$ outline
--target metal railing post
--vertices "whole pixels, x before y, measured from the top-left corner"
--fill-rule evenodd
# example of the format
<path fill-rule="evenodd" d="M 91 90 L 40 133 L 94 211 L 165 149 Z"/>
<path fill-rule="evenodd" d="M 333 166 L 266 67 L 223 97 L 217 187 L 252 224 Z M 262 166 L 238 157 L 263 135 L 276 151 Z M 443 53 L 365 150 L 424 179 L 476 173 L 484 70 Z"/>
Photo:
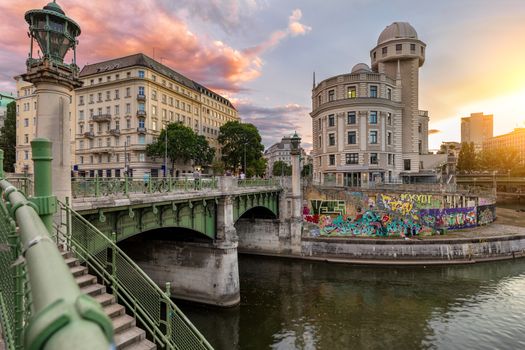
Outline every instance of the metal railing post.
<path fill-rule="evenodd" d="M 112 274 L 113 280 L 111 286 L 113 294 L 115 297 L 115 302 L 118 302 L 118 288 L 117 263 L 117 251 L 112 246 L 111 250 L 112 266 L 111 276 Z M 113 231 L 111 234 L 111 239 L 116 246 L 117 242 L 117 236 L 116 232 Z"/>
<path fill-rule="evenodd" d="M 4 177 L 3 163 L 4 157 L 4 151 L 0 149 L 0 179 L 3 179 Z"/>
<path fill-rule="evenodd" d="M 124 176 L 124 194 L 127 195 L 129 191 L 129 189 L 128 184 L 129 186 L 128 180 L 128 176 L 126 173 Z"/>
<path fill-rule="evenodd" d="M 30 199 L 38 208 L 38 213 L 49 233 L 52 234 L 53 228 L 53 216 L 57 210 L 57 201 L 52 192 L 52 143 L 48 139 L 42 138 L 36 138 L 31 141 L 32 157 L 34 165 L 34 197 Z"/>
<path fill-rule="evenodd" d="M 172 335 L 172 315 L 173 311 L 169 302 L 167 303 L 166 304 L 166 335 L 168 339 L 171 339 Z M 168 299 L 172 298 L 171 297 L 171 284 L 170 282 L 166 282 L 165 287 L 165 293 Z"/>

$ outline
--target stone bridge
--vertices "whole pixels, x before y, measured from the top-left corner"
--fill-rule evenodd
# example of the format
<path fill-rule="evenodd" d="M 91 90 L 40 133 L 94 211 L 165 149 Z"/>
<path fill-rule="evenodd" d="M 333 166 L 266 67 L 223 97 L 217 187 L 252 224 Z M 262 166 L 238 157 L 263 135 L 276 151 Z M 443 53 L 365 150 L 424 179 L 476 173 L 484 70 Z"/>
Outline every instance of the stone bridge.
<path fill-rule="evenodd" d="M 109 191 L 107 186 L 100 186 L 97 194 L 89 197 L 77 195 L 73 200 L 73 208 L 101 231 L 112 236 L 126 252 L 159 286 L 170 281 L 173 297 L 222 306 L 236 305 L 240 300 L 237 249 L 241 235 L 252 239 L 272 241 L 286 251 L 292 251 L 294 246 L 300 246 L 300 231 L 292 217 L 292 194 L 278 182 L 242 181 L 229 177 L 220 177 L 215 184 L 198 188 L 183 186 L 179 190 L 151 191 L 151 187 L 127 193 L 120 191 Z"/>

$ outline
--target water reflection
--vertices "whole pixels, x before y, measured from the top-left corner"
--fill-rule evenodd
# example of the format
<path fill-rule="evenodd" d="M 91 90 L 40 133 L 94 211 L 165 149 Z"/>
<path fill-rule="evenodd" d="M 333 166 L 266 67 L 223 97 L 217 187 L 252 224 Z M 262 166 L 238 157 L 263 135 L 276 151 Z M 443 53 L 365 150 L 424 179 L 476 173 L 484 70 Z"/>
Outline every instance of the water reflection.
<path fill-rule="evenodd" d="M 225 310 L 185 304 L 181 307 L 217 349 L 472 349 L 508 349 L 525 348 L 525 324 L 520 320 L 525 311 L 525 260 L 473 265 L 424 268 L 389 268 L 363 267 L 260 257 L 242 256 L 240 260 L 241 288 L 241 306 Z"/>

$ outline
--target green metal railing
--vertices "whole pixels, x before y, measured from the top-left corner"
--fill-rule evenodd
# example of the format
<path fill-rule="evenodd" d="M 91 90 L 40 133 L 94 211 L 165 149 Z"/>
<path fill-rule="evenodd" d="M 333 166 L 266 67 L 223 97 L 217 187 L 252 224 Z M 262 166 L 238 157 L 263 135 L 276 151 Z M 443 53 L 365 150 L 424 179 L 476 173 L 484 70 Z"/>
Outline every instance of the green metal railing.
<path fill-rule="evenodd" d="M 106 178 L 97 176 L 93 178 L 75 178 L 72 182 L 72 193 L 74 198 L 112 196 L 125 196 L 129 194 L 144 193 L 160 193 L 197 191 L 214 189 L 218 189 L 218 182 L 216 178 L 212 177 L 205 177 L 195 180 L 192 178 L 150 178 L 146 180 L 131 178 L 126 176 L 121 178 Z"/>
<path fill-rule="evenodd" d="M 273 179 L 275 178 L 267 179 L 262 179 L 256 178 L 254 179 L 239 179 L 237 185 L 238 183 L 238 187 L 253 187 L 272 186 L 276 186 L 280 185 L 280 183 L 279 179 Z"/>
<path fill-rule="evenodd" d="M 161 290 L 133 261 L 116 245 L 116 233 L 110 237 L 106 236 L 96 228 L 67 204 L 58 203 L 65 219 L 60 227 L 56 227 L 60 241 L 66 244 L 73 253 L 101 278 L 102 282 L 111 288 L 113 295 L 132 312 L 151 336 L 153 341 L 160 347 L 170 349 L 212 349 L 212 347 L 175 304 L 170 298 L 170 285 L 166 284 L 166 291 Z"/>
<path fill-rule="evenodd" d="M 8 175 L 10 176 L 6 176 L 6 180 L 8 181 L 20 191 L 22 192 L 28 197 L 33 195 L 33 181 L 31 177 L 24 175 Z"/>
<path fill-rule="evenodd" d="M 109 349 L 113 341 L 113 328 L 111 322 L 97 302 L 89 296 L 82 294 L 62 256 L 51 236 L 45 222 L 39 215 L 45 218 L 53 215 L 55 200 L 53 196 L 46 196 L 46 190 L 50 190 L 50 173 L 39 178 L 49 182 L 49 186 L 40 186 L 40 197 L 28 198 L 12 184 L 5 179 L 2 167 L 0 167 L 0 252 L 0 321 L 6 345 L 8 350 L 25 349 Z M 51 143 L 43 138 L 31 141 L 33 160 L 41 162 L 38 168 L 50 172 L 51 152 Z M 0 150 L 0 166 L 3 162 L 3 151 Z"/>

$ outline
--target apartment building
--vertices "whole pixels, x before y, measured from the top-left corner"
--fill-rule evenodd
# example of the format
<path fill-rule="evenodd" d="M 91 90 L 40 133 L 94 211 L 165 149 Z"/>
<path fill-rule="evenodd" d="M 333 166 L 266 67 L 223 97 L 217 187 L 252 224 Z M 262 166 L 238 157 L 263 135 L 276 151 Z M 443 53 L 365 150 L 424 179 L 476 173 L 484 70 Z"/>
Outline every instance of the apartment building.
<path fill-rule="evenodd" d="M 493 115 L 484 115 L 484 113 L 471 113 L 470 117 L 461 117 L 461 142 L 474 143 L 475 149 L 477 151 L 481 151 L 484 141 L 489 139 L 493 137 Z"/>

